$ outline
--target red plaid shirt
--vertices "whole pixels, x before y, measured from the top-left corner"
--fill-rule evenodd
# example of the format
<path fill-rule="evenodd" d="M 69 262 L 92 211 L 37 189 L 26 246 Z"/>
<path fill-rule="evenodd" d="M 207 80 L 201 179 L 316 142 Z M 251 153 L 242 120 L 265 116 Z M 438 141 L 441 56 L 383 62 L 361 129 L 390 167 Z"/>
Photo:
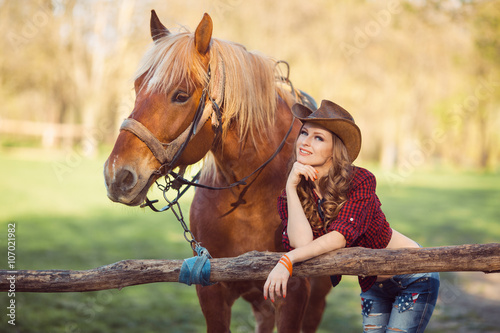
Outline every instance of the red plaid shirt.
<path fill-rule="evenodd" d="M 345 237 L 346 243 L 346 247 L 355 247 L 357 246 L 376 249 L 386 248 L 392 236 L 392 230 L 387 222 L 384 214 L 380 208 L 381 204 L 376 194 L 376 180 L 374 175 L 367 170 L 359 167 L 355 167 L 354 176 L 352 180 L 347 200 L 339 212 L 335 220 L 328 222 L 326 231 L 314 232 L 314 239 L 332 231 L 337 231 Z M 288 219 L 287 201 L 285 189 L 278 199 L 278 211 L 282 221 L 283 229 L 282 241 L 285 249 L 289 251 L 293 249 L 290 245 L 287 231 Z M 360 286 L 363 291 L 369 290 L 376 280 L 376 276 L 369 276 L 367 277 L 358 277 Z M 335 286 L 340 282 L 341 276 L 331 276 L 333 286 Z M 313 190 L 314 200 L 319 203 L 319 199 Z"/>

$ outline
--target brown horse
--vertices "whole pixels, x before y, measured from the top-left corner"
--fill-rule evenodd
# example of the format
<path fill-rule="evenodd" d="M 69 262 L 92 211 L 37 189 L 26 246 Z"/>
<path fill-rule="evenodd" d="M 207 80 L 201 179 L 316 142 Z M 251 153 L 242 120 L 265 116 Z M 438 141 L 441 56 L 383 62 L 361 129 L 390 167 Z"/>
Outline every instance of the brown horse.
<path fill-rule="evenodd" d="M 151 20 L 151 33 L 154 42 L 142 61 L 135 78 L 136 100 L 134 110 L 125 121 L 111 153 L 103 168 L 109 197 L 113 201 L 133 206 L 141 204 L 153 182 L 174 167 L 183 168 L 205 158 L 199 183 L 222 187 L 241 179 L 250 174 L 272 156 L 293 123 L 293 129 L 282 150 L 271 162 L 248 179 L 246 184 L 223 190 L 197 189 L 190 209 L 190 225 L 195 238 L 215 257 L 234 257 L 250 251 L 282 251 L 280 221 L 276 207 L 276 200 L 286 181 L 286 168 L 300 124 L 293 119 L 289 108 L 297 101 L 297 94 L 276 79 L 276 62 L 270 58 L 247 50 L 242 45 L 212 38 L 212 20 L 206 13 L 194 33 L 185 32 L 172 33 L 162 25 L 153 10 Z M 250 302 L 257 322 L 257 332 L 272 332 L 275 325 L 282 332 L 314 332 L 318 327 L 325 305 L 325 297 L 331 288 L 329 278 L 305 279 L 293 277 L 290 281 L 288 297 L 273 304 L 263 298 L 263 281 L 235 282 L 196 287 L 201 307 L 206 320 L 208 332 L 229 332 L 232 305 L 239 296 Z M 221 114 L 217 115 L 212 105 L 220 106 Z"/>

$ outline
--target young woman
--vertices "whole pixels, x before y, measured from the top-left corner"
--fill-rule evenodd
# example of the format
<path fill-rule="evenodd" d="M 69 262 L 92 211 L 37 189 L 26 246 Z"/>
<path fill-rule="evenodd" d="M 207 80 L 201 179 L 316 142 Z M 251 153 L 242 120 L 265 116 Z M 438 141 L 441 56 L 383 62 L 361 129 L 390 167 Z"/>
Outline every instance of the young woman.
<path fill-rule="evenodd" d="M 336 249 L 358 246 L 375 249 L 420 247 L 417 243 L 390 227 L 381 208 L 381 204 L 375 192 L 376 182 L 374 175 L 367 170 L 352 165 L 361 148 L 361 134 L 351 115 L 341 107 L 330 101 L 323 100 L 319 109 L 314 112 L 303 105 L 295 104 L 292 109 L 293 114 L 304 123 L 296 142 L 294 163 L 291 168 L 285 189 L 278 199 L 278 207 L 284 228 L 283 244 L 289 252 L 281 258 L 269 275 L 264 287 L 264 298 L 269 297 L 274 302 L 276 296 L 286 297 L 287 282 L 292 273 L 294 264 Z M 407 332 L 423 332 L 432 314 L 436 303 L 439 285 L 439 276 L 436 272 L 390 276 L 378 276 L 359 277 L 362 303 L 363 327 L 366 332 L 402 331 Z M 335 287 L 340 281 L 341 276 L 331 276 L 332 283 Z"/>

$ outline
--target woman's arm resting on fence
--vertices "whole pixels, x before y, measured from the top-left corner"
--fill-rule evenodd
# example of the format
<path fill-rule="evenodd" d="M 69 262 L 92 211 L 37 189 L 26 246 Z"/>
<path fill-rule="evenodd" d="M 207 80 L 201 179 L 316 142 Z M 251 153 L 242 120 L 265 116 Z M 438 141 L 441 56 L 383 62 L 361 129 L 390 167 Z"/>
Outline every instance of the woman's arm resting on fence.
<path fill-rule="evenodd" d="M 333 231 L 316 239 L 301 247 L 295 249 L 287 253 L 288 258 L 290 259 L 292 263 L 298 263 L 325 253 L 345 247 L 346 243 L 345 237 L 337 231 Z M 267 279 L 263 289 L 265 300 L 268 296 L 274 303 L 275 295 L 286 297 L 287 284 L 290 274 L 287 268 L 279 262 L 270 273 Z"/>

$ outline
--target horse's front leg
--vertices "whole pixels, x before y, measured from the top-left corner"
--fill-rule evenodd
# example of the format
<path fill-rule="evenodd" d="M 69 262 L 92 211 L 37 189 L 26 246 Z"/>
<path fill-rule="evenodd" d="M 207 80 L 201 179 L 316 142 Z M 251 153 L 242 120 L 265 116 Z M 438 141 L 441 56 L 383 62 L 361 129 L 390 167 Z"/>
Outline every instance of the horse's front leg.
<path fill-rule="evenodd" d="M 196 285 L 197 293 L 201 308 L 206 321 L 207 329 L 207 333 L 230 333 L 231 309 L 232 305 L 239 296 L 239 295 L 226 286 L 224 283 L 218 283 L 210 286 L 204 286 Z"/>
<path fill-rule="evenodd" d="M 250 292 L 243 294 L 242 296 L 245 300 L 251 304 L 256 323 L 255 333 L 271 333 L 274 331 L 275 321 L 275 308 L 269 300 L 265 300 L 263 296 L 263 286 L 264 282 L 261 283 L 257 284 L 257 288 L 255 288 Z"/>
<path fill-rule="evenodd" d="M 275 325 L 275 310 L 270 301 L 265 301 L 261 290 L 263 286 L 256 288 L 252 282 L 239 283 L 219 283 L 215 285 L 204 287 L 197 285 L 196 288 L 199 300 L 207 325 L 207 332 L 230 332 L 231 312 L 231 307 L 240 295 L 251 304 L 256 321 L 256 333 L 272 333 Z"/>
<path fill-rule="evenodd" d="M 276 301 L 277 315 L 277 324 L 278 332 L 294 332 L 298 333 L 301 332 L 301 328 L 303 323 L 305 311 L 310 297 L 310 284 L 309 279 L 293 277 L 288 281 L 287 294 L 286 298 L 280 298 Z"/>
<path fill-rule="evenodd" d="M 311 293 L 305 314 L 304 321 L 302 327 L 304 333 L 311 333 L 316 332 L 321 322 L 322 317 L 326 306 L 326 298 L 328 294 L 332 289 L 330 277 L 326 276 L 318 277 L 310 278 L 311 289 Z"/>

